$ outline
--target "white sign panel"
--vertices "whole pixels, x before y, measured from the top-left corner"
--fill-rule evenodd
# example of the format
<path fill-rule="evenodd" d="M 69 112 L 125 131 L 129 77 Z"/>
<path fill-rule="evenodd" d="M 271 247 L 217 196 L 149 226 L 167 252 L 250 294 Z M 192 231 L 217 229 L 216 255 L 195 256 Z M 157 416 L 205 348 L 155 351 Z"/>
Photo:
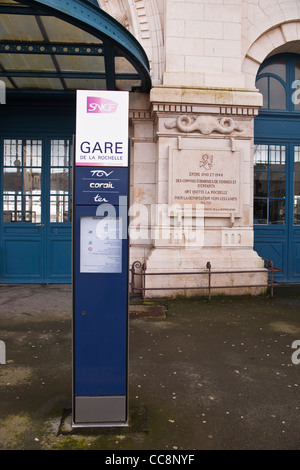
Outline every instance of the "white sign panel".
<path fill-rule="evenodd" d="M 129 98 L 128 92 L 111 91 L 77 90 L 76 138 L 76 149 L 75 162 L 76 166 L 85 166 L 128 167 L 128 120 Z"/>

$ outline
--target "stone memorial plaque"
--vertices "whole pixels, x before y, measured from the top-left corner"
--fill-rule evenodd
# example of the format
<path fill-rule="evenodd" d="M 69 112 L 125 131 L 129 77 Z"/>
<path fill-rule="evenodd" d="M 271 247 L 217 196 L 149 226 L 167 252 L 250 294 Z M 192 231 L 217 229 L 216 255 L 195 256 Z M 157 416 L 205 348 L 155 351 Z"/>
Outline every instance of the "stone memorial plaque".
<path fill-rule="evenodd" d="M 205 216 L 221 217 L 230 217 L 233 213 L 236 218 L 240 215 L 240 207 L 241 203 L 240 194 L 240 151 L 233 152 L 229 150 L 211 149 L 204 150 L 187 149 L 181 150 L 171 149 L 169 161 L 169 204 L 193 205 L 193 208 L 200 204 L 204 205 L 204 212 Z"/>

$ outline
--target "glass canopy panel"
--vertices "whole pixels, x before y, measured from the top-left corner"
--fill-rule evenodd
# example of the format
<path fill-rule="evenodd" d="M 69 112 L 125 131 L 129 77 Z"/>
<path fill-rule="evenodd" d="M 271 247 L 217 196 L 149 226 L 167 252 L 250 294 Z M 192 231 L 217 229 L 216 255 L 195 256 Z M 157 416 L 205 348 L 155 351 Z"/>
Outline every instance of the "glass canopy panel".
<path fill-rule="evenodd" d="M 27 89 L 71 90 L 91 88 L 103 90 L 108 89 L 116 89 L 129 91 L 136 87 L 150 90 L 149 64 L 145 54 L 133 37 L 126 36 L 127 32 L 115 29 L 114 20 L 110 20 L 98 6 L 96 0 L 89 1 L 94 5 L 91 11 L 83 0 L 79 16 L 76 25 L 66 19 L 68 14 L 72 19 L 73 2 L 70 2 L 70 11 L 66 11 L 66 16 L 61 19 L 62 14 L 57 0 L 43 2 L 38 0 L 25 3 L 12 0 L 0 0 L 0 7 L 3 7 L 0 13 L 1 50 L 0 55 L 0 79 L 4 82 L 7 89 Z M 53 7 L 53 15 L 47 10 L 43 10 L 43 4 Z M 106 59 L 110 66 L 110 73 L 105 69 Z M 133 57 L 134 67 L 126 58 Z M 121 56 L 122 52 L 114 44 L 124 50 L 124 57 Z M 118 49 L 118 57 L 113 57 Z M 88 73 L 94 74 L 88 79 Z M 82 0 L 77 0 L 79 5 Z M 36 76 L 40 73 L 41 77 Z"/>
<path fill-rule="evenodd" d="M 7 40 L 38 41 L 42 41 L 43 37 L 40 29 L 34 16 L 27 15 L 7 14 L 2 14 L 0 17 L 0 24 L 1 38 Z M 0 2 L 0 6 L 1 4 L 4 2 Z"/>
<path fill-rule="evenodd" d="M 58 64 L 61 71 L 76 72 L 87 71 L 93 73 L 105 73 L 105 66 L 104 57 L 100 56 L 92 56 L 94 57 L 85 56 L 57 55 L 56 58 Z"/>
<path fill-rule="evenodd" d="M 40 89 L 47 90 L 63 90 L 63 86 L 59 78 L 52 78 L 30 77 L 15 77 L 11 76 L 19 89 L 30 90 Z"/>
<path fill-rule="evenodd" d="M 6 71 L 15 71 L 19 70 L 28 71 L 51 71 L 55 73 L 56 69 L 50 55 L 26 54 L 1 54 L 1 63 Z"/>
<path fill-rule="evenodd" d="M 133 66 L 126 58 L 122 57 L 116 57 L 115 60 L 115 68 L 116 74 L 121 74 L 126 73 L 135 74 L 137 73 L 135 68 Z"/>
<path fill-rule="evenodd" d="M 105 90 L 107 89 L 106 84 L 106 80 L 104 79 L 66 79 L 64 80 L 66 84 L 68 89 L 72 90 L 83 89 Z"/>
<path fill-rule="evenodd" d="M 64 42 L 75 43 L 98 44 L 100 45 L 104 43 L 99 39 L 92 35 L 78 28 L 77 27 L 58 18 L 49 16 L 44 16 L 46 17 L 42 17 L 42 22 L 45 28 L 48 37 L 51 42 Z"/>

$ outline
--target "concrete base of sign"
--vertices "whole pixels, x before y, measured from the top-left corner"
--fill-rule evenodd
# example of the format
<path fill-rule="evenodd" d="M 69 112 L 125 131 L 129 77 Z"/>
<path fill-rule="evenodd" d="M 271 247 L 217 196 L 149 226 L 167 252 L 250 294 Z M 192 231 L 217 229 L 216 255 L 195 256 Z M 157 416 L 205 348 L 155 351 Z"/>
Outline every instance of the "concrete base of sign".
<path fill-rule="evenodd" d="M 77 427 L 91 426 L 95 427 L 99 426 L 127 426 L 127 401 L 126 396 L 82 396 L 78 397 L 75 397 L 74 416 L 74 427 L 79 426 Z"/>
<path fill-rule="evenodd" d="M 253 249 L 231 249 L 225 248 L 213 249 L 205 248 L 200 250 L 188 249 L 177 249 L 155 248 L 151 253 L 146 262 L 145 290 L 145 297 L 152 298 L 183 295 L 188 296 L 195 296 L 208 295 L 209 278 L 208 261 L 211 266 L 211 277 L 210 281 L 211 295 L 218 295 L 222 294 L 233 295 L 249 294 L 258 295 L 265 292 L 268 279 L 268 273 L 264 268 L 264 262 Z"/>

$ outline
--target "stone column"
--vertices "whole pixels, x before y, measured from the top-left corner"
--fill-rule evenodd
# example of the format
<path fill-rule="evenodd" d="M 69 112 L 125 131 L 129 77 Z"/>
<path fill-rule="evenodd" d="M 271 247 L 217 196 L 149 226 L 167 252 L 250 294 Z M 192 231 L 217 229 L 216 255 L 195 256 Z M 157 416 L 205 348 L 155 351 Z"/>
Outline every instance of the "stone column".
<path fill-rule="evenodd" d="M 146 275 L 146 288 L 160 288 L 145 292 L 148 297 L 183 294 L 188 295 L 208 293 L 206 290 L 188 289 L 207 285 L 207 274 L 195 274 L 199 272 L 207 272 L 207 263 L 211 263 L 212 271 L 223 271 L 227 274 L 212 275 L 212 284 L 222 286 L 262 284 L 266 282 L 266 273 L 234 273 L 234 271 L 263 269 L 264 264 L 253 248 L 253 121 L 261 104 L 261 95 L 255 90 L 237 90 L 202 87 L 197 89 L 161 86 L 153 88 L 150 99 L 152 103 L 157 151 L 156 186 L 156 206 L 152 208 L 152 249 L 146 260 L 147 274 L 162 273 L 158 276 Z M 213 293 L 246 293 L 249 289 L 224 289 L 216 289 Z M 183 290 L 171 290 L 170 287 L 183 287 Z M 180 275 L 167 275 L 167 273 L 180 273 Z"/>

